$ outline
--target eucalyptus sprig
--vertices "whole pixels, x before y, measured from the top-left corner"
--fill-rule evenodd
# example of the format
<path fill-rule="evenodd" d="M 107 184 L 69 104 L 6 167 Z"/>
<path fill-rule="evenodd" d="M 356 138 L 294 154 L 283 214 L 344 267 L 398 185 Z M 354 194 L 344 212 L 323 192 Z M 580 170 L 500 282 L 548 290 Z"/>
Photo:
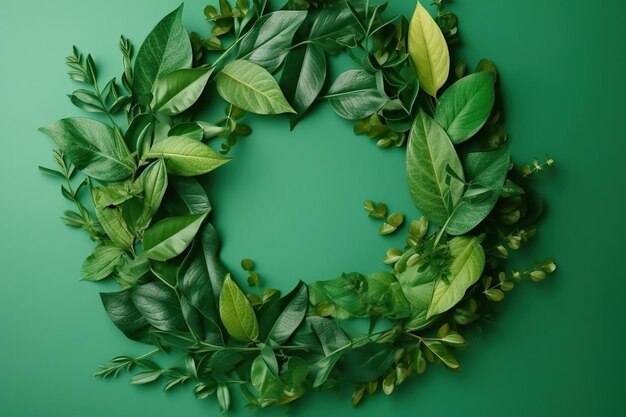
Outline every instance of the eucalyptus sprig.
<path fill-rule="evenodd" d="M 115 278 L 121 289 L 100 294 L 103 306 L 115 326 L 128 338 L 154 347 L 140 357 L 118 356 L 95 374 L 100 377 L 114 377 L 128 371 L 131 384 L 164 383 L 165 390 L 192 384 L 196 399 L 214 398 L 222 411 L 232 408 L 232 389 L 240 389 L 251 407 L 281 406 L 297 400 L 309 391 L 353 385 L 352 405 L 381 390 L 387 396 L 413 376 L 423 374 L 429 364 L 442 364 L 453 371 L 461 368 L 454 351 L 467 347 L 464 332 L 494 318 L 491 303 L 499 301 L 522 280 L 540 281 L 557 269 L 550 257 L 523 272 L 509 267 L 512 251 L 520 251 L 536 233 L 543 205 L 525 178 L 555 164 L 551 157 L 518 170 L 513 166 L 496 87 L 498 72 L 492 61 L 481 60 L 472 74 L 464 62 L 450 69 L 450 46 L 458 40 L 458 19 L 437 0 L 434 18 L 419 2 L 411 19 L 385 14 L 386 4 L 355 0 L 289 0 L 280 10 L 272 10 L 265 0 L 221 0 L 203 10 L 211 26 L 207 34 L 187 33 L 182 21 L 182 6 L 165 16 L 150 32 L 135 55 L 130 40 L 121 37 L 122 75 L 99 87 L 95 60 L 74 49 L 68 60 L 70 78 L 87 86 L 70 94 L 71 101 L 84 111 L 106 114 L 109 124 L 90 118 L 65 118 L 41 129 L 60 148 L 53 153 L 57 169 L 39 168 L 65 181 L 60 191 L 78 210 L 65 212 L 65 223 L 86 230 L 97 246 L 84 262 L 81 274 L 89 282 Z M 211 223 L 212 207 L 200 178 L 228 163 L 227 154 L 239 138 L 253 134 L 251 127 L 242 121 L 245 114 L 288 115 L 292 129 L 313 105 L 325 101 L 342 118 L 355 121 L 355 134 L 367 134 L 380 147 L 406 147 L 407 188 L 420 214 L 412 213 L 404 248 L 390 248 L 383 257 L 386 270 L 367 274 L 348 272 L 331 279 L 297 283 L 288 294 L 265 287 L 252 259 L 242 259 L 242 277 L 229 273 L 221 260 L 219 234 Z M 369 217 L 381 221 L 380 234 L 396 233 L 405 221 L 404 213 L 388 213 L 385 203 L 364 202 Z M 209 105 L 223 99 L 224 117 L 213 124 L 198 119 L 207 89 L 217 90 Z M 329 80 L 328 57 L 341 53 L 350 58 L 354 67 Z M 218 154 L 207 143 L 214 137 L 225 139 Z M 85 178 L 76 187 L 74 177 L 79 170 Z M 244 278 L 254 294 L 242 290 Z M 126 125 L 117 115 L 124 110 Z"/>

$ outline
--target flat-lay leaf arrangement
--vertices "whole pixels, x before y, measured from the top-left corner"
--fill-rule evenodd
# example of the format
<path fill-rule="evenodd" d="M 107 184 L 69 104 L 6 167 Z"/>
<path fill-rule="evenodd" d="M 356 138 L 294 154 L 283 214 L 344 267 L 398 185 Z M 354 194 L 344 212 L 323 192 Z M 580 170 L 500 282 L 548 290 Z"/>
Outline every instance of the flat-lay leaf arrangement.
<path fill-rule="evenodd" d="M 231 407 L 231 391 L 240 390 L 252 407 L 280 406 L 295 401 L 309 391 L 350 387 L 354 406 L 379 390 L 388 395 L 411 376 L 422 374 L 430 363 L 460 369 L 454 352 L 467 346 L 462 331 L 492 318 L 492 302 L 499 301 L 522 280 L 540 281 L 557 268 L 550 258 L 524 270 L 512 270 L 506 260 L 532 238 L 543 204 L 528 186 L 531 178 L 554 162 L 549 158 L 518 168 L 512 162 L 497 91 L 497 72 L 494 63 L 483 59 L 472 73 L 463 62 L 451 64 L 450 52 L 459 41 L 456 16 L 437 0 L 435 18 L 418 2 L 412 18 L 385 15 L 386 5 L 363 0 L 290 0 L 280 9 L 271 11 L 265 0 L 221 0 L 203 10 L 212 27 L 207 38 L 184 30 L 181 6 L 163 18 L 149 34 L 135 54 L 129 39 L 120 39 L 123 66 L 121 75 L 101 85 L 94 60 L 75 49 L 67 59 L 70 78 L 81 86 L 68 97 L 77 107 L 95 116 L 65 118 L 41 129 L 59 147 L 54 152 L 55 168 L 40 169 L 63 180 L 62 195 L 76 207 L 63 213 L 66 225 L 85 230 L 96 244 L 92 254 L 83 262 L 82 279 L 92 281 L 115 279 L 121 286 L 119 291 L 101 293 L 102 304 L 113 322 L 126 337 L 153 347 L 140 357 L 117 356 L 95 374 L 104 378 L 130 371 L 132 384 L 162 383 L 165 391 L 187 385 L 199 399 L 214 397 L 224 411 Z M 253 130 L 243 122 L 247 113 L 287 116 L 292 128 L 317 102 L 327 102 L 340 117 L 354 121 L 354 133 L 372 138 L 380 148 L 406 147 L 406 172 L 410 194 L 422 217 L 409 221 L 400 213 L 388 213 L 386 204 L 365 201 L 366 214 L 380 223 L 380 235 L 396 233 L 408 224 L 405 247 L 389 249 L 384 256 L 385 271 L 367 274 L 348 272 L 334 279 L 298 284 L 287 294 L 263 286 L 252 259 L 243 259 L 240 270 L 228 272 L 220 260 L 218 234 L 211 222 L 211 205 L 199 178 L 229 162 L 228 151 Z M 355 67 L 331 79 L 327 60 L 338 53 L 346 55 Z M 199 110 L 223 105 L 224 117 L 211 123 L 195 117 Z"/>

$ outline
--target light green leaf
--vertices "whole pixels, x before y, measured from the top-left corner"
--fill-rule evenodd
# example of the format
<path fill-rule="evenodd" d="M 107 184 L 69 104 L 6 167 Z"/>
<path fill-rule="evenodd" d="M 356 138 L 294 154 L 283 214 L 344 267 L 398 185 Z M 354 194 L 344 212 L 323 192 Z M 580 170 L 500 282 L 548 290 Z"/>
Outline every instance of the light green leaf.
<path fill-rule="evenodd" d="M 408 40 L 409 54 L 417 70 L 417 73 L 421 88 L 432 97 L 436 97 L 438 91 L 445 83 L 449 75 L 450 61 L 449 53 L 446 41 L 442 32 L 437 24 L 425 8 L 418 2 L 410 23 Z"/>
<path fill-rule="evenodd" d="M 213 70 L 211 69 L 182 69 L 170 73 L 157 80 L 153 87 L 153 98 L 151 104 L 152 110 L 168 115 L 176 115 L 181 113 L 190 107 L 198 100 L 206 85 Z"/>
<path fill-rule="evenodd" d="M 253 341 L 258 339 L 259 333 L 259 325 L 253 309 L 247 298 L 228 274 L 223 285 L 219 300 L 219 311 L 221 319 L 228 333 L 235 339 L 242 341 Z"/>
<path fill-rule="evenodd" d="M 192 63 L 192 52 L 190 40 L 182 22 L 183 4 L 175 10 L 163 18 L 148 35 L 139 49 L 135 63 L 134 72 L 133 88 L 136 101 L 147 104 L 154 83 L 157 79 L 170 72 L 191 67 Z"/>
<path fill-rule="evenodd" d="M 405 325 L 407 329 L 416 330 L 423 328 L 432 321 L 427 319 L 426 314 L 430 305 L 436 280 L 438 276 L 431 268 L 424 268 L 424 263 L 420 262 L 407 268 L 401 273 L 397 275 L 401 288 L 406 298 L 411 305 L 412 309 L 411 314 Z"/>
<path fill-rule="evenodd" d="M 320 47 L 330 53 L 338 53 L 347 45 L 355 45 L 357 40 L 362 37 L 357 28 L 358 22 L 348 8 L 343 5 L 322 9 L 313 23 L 309 36 L 308 41 Z"/>
<path fill-rule="evenodd" d="M 153 216 L 157 212 L 168 185 L 168 179 L 165 164 L 163 160 L 159 159 L 148 166 L 137 179 L 135 182 L 136 186 L 143 190 L 142 207 L 142 211 L 140 216 L 135 223 L 136 229 L 144 229 L 149 226 Z"/>
<path fill-rule="evenodd" d="M 115 133 L 114 129 L 98 121 L 85 118 L 65 118 L 39 130 L 48 135 L 63 152 L 74 164 L 77 168 L 92 178 L 104 181 L 119 181 L 128 178 L 134 171 L 136 167 L 133 159 L 130 155 L 129 151 L 121 137 Z"/>
<path fill-rule="evenodd" d="M 443 129 L 429 116 L 424 111 L 419 111 L 411 130 L 409 143 L 407 147 L 407 173 L 409 190 L 414 202 L 421 213 L 434 223 L 442 226 L 452 213 L 454 207 L 462 196 L 464 184 L 456 180 L 446 182 L 447 170 L 448 166 L 463 179 L 463 169 L 459 158 L 452 144 Z"/>
<path fill-rule="evenodd" d="M 156 381 L 163 373 L 163 370 L 150 370 L 152 371 L 147 371 L 139 373 L 135 375 L 131 378 L 130 383 L 135 385 L 146 384 Z"/>
<path fill-rule="evenodd" d="M 108 197 L 105 187 L 92 188 L 92 196 L 94 203 L 96 215 L 101 225 L 105 232 L 114 243 L 121 248 L 129 250 L 133 247 L 135 235 L 130 230 L 124 218 L 121 207 L 117 206 L 111 206 L 107 205 Z"/>
<path fill-rule="evenodd" d="M 207 213 L 184 216 L 174 217 L 167 218 L 158 222 L 145 231 L 143 239 L 144 255 L 147 258 L 159 261 L 165 261 L 173 258 L 181 254 L 189 245 L 193 240 L 207 215 Z"/>
<path fill-rule="evenodd" d="M 246 34 L 241 41 L 238 56 L 239 59 L 244 59 L 255 63 L 263 67 L 272 73 L 277 70 L 285 57 L 291 45 L 293 36 L 306 17 L 307 11 L 292 11 L 280 10 L 262 16 Z"/>
<path fill-rule="evenodd" d="M 219 155 L 208 146 L 201 142 L 184 136 L 172 136 L 164 139 L 154 144 L 146 155 L 146 158 L 150 159 L 163 158 L 169 174 L 184 176 L 197 176 L 211 171 L 228 162 L 230 159 Z"/>
<path fill-rule="evenodd" d="M 444 312 L 455 306 L 463 297 L 467 289 L 472 285 L 479 280 L 485 265 L 485 254 L 478 238 L 462 236 L 453 238 L 448 242 L 453 260 L 450 270 L 450 274 L 447 278 L 447 282 L 443 278 L 439 278 L 435 284 L 430 305 L 427 314 L 427 318 Z"/>
<path fill-rule="evenodd" d="M 424 343 L 429 350 L 447 366 L 452 369 L 458 369 L 460 366 L 456 359 L 445 345 L 439 341 L 435 341 L 424 339 Z"/>
<path fill-rule="evenodd" d="M 245 60 L 235 60 L 226 65 L 218 74 L 216 78 L 217 91 L 223 99 L 239 108 L 253 113 L 264 114 L 297 113 L 288 103 L 278 85 L 270 73 L 261 66 Z"/>
<path fill-rule="evenodd" d="M 325 97 L 329 100 L 329 104 L 338 115 L 349 120 L 356 120 L 365 118 L 370 116 L 384 106 L 390 99 L 380 92 L 382 91 L 378 88 L 376 77 L 365 70 L 359 69 L 349 70 L 339 75 L 332 85 L 328 93 Z"/>
<path fill-rule="evenodd" d="M 98 281 L 107 278 L 114 272 L 116 267 L 120 262 L 125 253 L 123 249 L 113 245 L 105 243 L 101 243 L 95 248 L 92 254 L 87 257 L 82 266 L 81 273 L 82 278 L 89 281 Z"/>
<path fill-rule="evenodd" d="M 493 108 L 495 97 L 493 77 L 490 73 L 480 72 L 465 77 L 457 81 L 444 92 L 437 103 L 434 119 L 446 132 L 453 143 L 458 144 L 470 138 L 477 133 L 487 120 Z"/>
<path fill-rule="evenodd" d="M 463 165 L 470 184 L 464 195 L 455 209 L 446 227 L 446 232 L 453 235 L 461 235 L 467 233 L 475 227 L 491 212 L 500 196 L 508 171 L 510 163 L 510 152 L 507 146 L 495 151 L 470 153 L 465 156 Z M 475 187 L 480 187 L 490 192 L 487 197 L 477 201 L 473 200 L 469 194 Z"/>

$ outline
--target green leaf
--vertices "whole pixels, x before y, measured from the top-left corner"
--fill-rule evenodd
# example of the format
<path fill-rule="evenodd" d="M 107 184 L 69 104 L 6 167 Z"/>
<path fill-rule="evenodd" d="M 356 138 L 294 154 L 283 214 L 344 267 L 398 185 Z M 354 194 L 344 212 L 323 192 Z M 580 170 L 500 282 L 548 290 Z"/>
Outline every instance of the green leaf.
<path fill-rule="evenodd" d="M 178 331 L 187 331 L 187 326 L 183 317 L 179 300 L 174 290 L 164 283 L 159 281 L 155 281 L 135 287 L 130 293 L 133 302 L 137 309 L 147 321 L 149 323 L 156 328 L 165 332 Z"/>
<path fill-rule="evenodd" d="M 286 100 L 279 86 L 269 72 L 259 65 L 243 60 L 235 60 L 226 65 L 218 74 L 216 78 L 217 91 L 223 99 L 241 109 L 258 114 L 296 113 Z"/>
<path fill-rule="evenodd" d="M 94 202 L 96 215 L 101 225 L 105 232 L 114 243 L 121 248 L 128 250 L 133 248 L 135 236 L 130 230 L 124 218 L 121 207 L 117 206 L 110 206 L 110 195 L 108 195 L 106 187 L 98 187 L 92 189 L 92 197 Z"/>
<path fill-rule="evenodd" d="M 181 215 L 190 214 L 207 213 L 211 211 L 211 204 L 202 185 L 194 178 L 189 177 L 170 177 L 169 184 L 165 199 L 165 206 L 172 215 Z"/>
<path fill-rule="evenodd" d="M 450 62 L 449 52 L 446 41 L 442 32 L 437 24 L 425 8 L 418 2 L 410 23 L 408 41 L 409 54 L 416 68 L 420 86 L 426 93 L 435 98 L 438 90 L 445 84 L 449 74 Z"/>
<path fill-rule="evenodd" d="M 283 61 L 291 45 L 294 34 L 302 23 L 307 15 L 307 11 L 287 11 L 281 10 L 264 15 L 260 18 L 241 40 L 239 49 L 238 58 L 247 60 L 257 64 L 263 67 L 268 71 L 272 73 L 277 70 Z"/>
<path fill-rule="evenodd" d="M 211 171 L 227 163 L 230 159 L 222 156 L 213 151 L 210 147 L 199 141 L 183 136 L 172 136 L 164 139 L 154 144 L 145 156 L 149 159 L 163 158 L 168 171 L 170 174 L 182 176 L 197 176 Z"/>
<path fill-rule="evenodd" d="M 154 85 L 152 90 L 153 98 L 150 106 L 153 110 L 170 116 L 180 114 L 192 106 L 200 97 L 208 81 L 213 69 L 181 69 L 170 73 L 157 80 Z"/>
<path fill-rule="evenodd" d="M 227 331 L 234 339 L 242 341 L 254 341 L 258 339 L 259 333 L 259 325 L 253 309 L 247 298 L 228 274 L 223 285 L 219 300 L 219 311 L 221 319 Z"/>
<path fill-rule="evenodd" d="M 507 146 L 495 151 L 468 153 L 464 159 L 465 172 L 469 179 L 470 185 L 451 216 L 446 228 L 447 233 L 454 235 L 461 235 L 467 233 L 479 224 L 491 212 L 500 196 L 508 172 L 510 161 L 510 152 Z M 468 195 L 474 187 L 480 186 L 490 192 L 487 197 L 476 202 Z"/>
<path fill-rule="evenodd" d="M 98 281 L 107 278 L 114 272 L 116 267 L 121 261 L 122 256 L 124 256 L 125 251 L 118 247 L 107 243 L 102 243 L 95 248 L 92 254 L 87 257 L 82 266 L 81 273 L 82 278 L 89 281 Z"/>
<path fill-rule="evenodd" d="M 270 302 L 263 307 L 259 312 L 260 318 L 260 336 L 261 340 L 265 340 L 270 339 L 280 345 L 284 343 L 301 324 L 305 316 L 309 303 L 307 286 L 304 282 L 300 281 L 294 289 L 290 293 L 283 297 Z"/>
<path fill-rule="evenodd" d="M 320 343 L 326 356 L 330 355 L 335 352 L 344 348 L 350 346 L 351 342 L 335 321 L 317 316 L 312 316 L 307 319 L 308 322 Z"/>
<path fill-rule="evenodd" d="M 191 122 L 186 122 L 177 124 L 170 129 L 167 136 L 185 136 L 199 141 L 203 140 L 204 136 L 204 130 L 199 123 Z"/>
<path fill-rule="evenodd" d="M 131 378 L 130 383 L 135 385 L 146 384 L 156 381 L 163 374 L 163 370 L 150 370 L 152 371 L 147 371 L 139 373 L 135 375 Z"/>
<path fill-rule="evenodd" d="M 312 44 L 307 44 L 291 50 L 287 56 L 285 63 L 285 68 L 282 73 L 280 81 L 280 86 L 286 97 L 297 113 L 297 115 L 292 116 L 292 128 L 303 114 L 308 110 L 320 93 L 324 85 L 327 72 L 327 66 L 326 57 L 323 51 L 318 47 Z"/>
<path fill-rule="evenodd" d="M 267 364 L 261 355 L 258 355 L 251 364 L 250 381 L 258 393 L 258 400 L 262 408 L 265 407 L 276 404 L 282 396 L 285 386 L 283 382 L 275 375 L 271 371 Z"/>
<path fill-rule="evenodd" d="M 457 81 L 446 90 L 438 100 L 434 116 L 435 120 L 446 132 L 453 143 L 458 144 L 474 136 L 482 127 L 488 119 L 493 107 L 495 98 L 493 76 L 485 71 L 464 77 Z"/>
<path fill-rule="evenodd" d="M 42 132 L 49 136 L 61 150 L 74 164 L 80 170 L 92 178 L 104 181 L 120 181 L 129 177 L 134 171 L 136 166 L 124 142 L 115 132 L 113 128 L 95 120 L 83 118 L 67 118 L 58 121 L 46 127 L 40 128 Z"/>
<path fill-rule="evenodd" d="M 308 41 L 330 53 L 338 53 L 348 45 L 355 45 L 357 40 L 361 37 L 357 30 L 358 22 L 348 8 L 344 5 L 340 5 L 334 7 L 323 9 L 317 16 L 311 28 Z"/>
<path fill-rule="evenodd" d="M 148 227 L 154 215 L 160 206 L 168 185 L 168 180 L 165 163 L 161 158 L 148 166 L 137 179 L 134 183 L 143 191 L 142 206 L 142 212 L 135 224 L 136 229 L 144 229 Z"/>
<path fill-rule="evenodd" d="M 150 95 L 153 85 L 157 79 L 170 72 L 191 67 L 192 63 L 192 52 L 190 40 L 182 22 L 183 4 L 178 8 L 163 18 L 147 36 L 139 50 L 135 61 L 133 87 L 136 101 L 147 103 L 150 99 L 145 100 Z"/>
<path fill-rule="evenodd" d="M 356 383 L 368 382 L 379 378 L 387 372 L 395 360 L 398 348 L 391 343 L 368 343 L 366 345 L 350 350 L 343 355 L 340 364 L 345 371 L 345 375 L 349 381 Z"/>
<path fill-rule="evenodd" d="M 214 226 L 207 222 L 198 235 L 191 250 L 181 265 L 178 275 L 178 285 L 183 296 L 207 318 L 217 322 L 218 314 L 217 306 L 219 302 L 219 297 L 227 272 L 219 257 L 219 239 Z"/>
<path fill-rule="evenodd" d="M 411 129 L 409 143 L 407 147 L 407 173 L 409 190 L 414 202 L 421 213 L 431 221 L 439 225 L 443 225 L 452 213 L 454 207 L 462 196 L 464 184 L 455 180 L 446 182 L 447 167 L 451 168 L 463 179 L 463 169 L 459 158 L 452 144 L 443 129 L 429 116 L 425 112 L 420 110 Z"/>
<path fill-rule="evenodd" d="M 367 295 L 366 302 L 368 306 L 370 315 L 379 315 L 394 319 L 408 316 L 410 314 L 411 306 L 403 293 L 402 288 L 397 278 L 391 272 L 378 272 L 366 276 L 367 284 Z"/>
<path fill-rule="evenodd" d="M 147 331 L 150 326 L 148 322 L 135 306 L 131 299 L 130 291 L 121 291 L 110 293 L 100 293 L 100 295 L 104 308 L 116 327 L 130 339 L 140 341 L 145 341 L 147 337 Z"/>
<path fill-rule="evenodd" d="M 422 328 L 431 322 L 426 316 L 432 299 L 435 282 L 438 276 L 432 268 L 424 268 L 424 262 L 420 262 L 406 269 L 397 275 L 401 288 L 407 300 L 412 305 L 412 313 L 406 324 L 406 328 L 412 330 L 417 330 Z"/>
<path fill-rule="evenodd" d="M 313 384 L 313 388 L 317 388 L 323 385 L 327 380 L 335 366 L 344 354 L 349 350 L 350 344 L 338 349 L 334 351 L 311 366 L 311 371 L 315 378 Z"/>
<path fill-rule="evenodd" d="M 434 341 L 426 339 L 424 339 L 424 343 L 427 348 L 438 358 L 447 366 L 452 369 L 456 369 L 460 368 L 459 363 L 446 346 L 442 343 L 438 341 Z"/>
<path fill-rule="evenodd" d="M 346 119 L 353 120 L 362 119 L 370 116 L 384 106 L 389 100 L 380 90 L 377 86 L 377 81 L 375 76 L 362 69 L 355 69 L 346 71 L 337 77 L 326 96 L 333 110 L 340 116 Z"/>
<path fill-rule="evenodd" d="M 368 316 L 366 302 L 367 282 L 364 276 L 358 273 L 349 273 L 343 274 L 339 277 L 333 280 L 319 281 L 315 283 L 333 303 L 353 316 L 360 317 Z"/>
<path fill-rule="evenodd" d="M 165 261 L 181 254 L 189 245 L 195 237 L 207 214 L 199 214 L 166 218 L 158 222 L 145 231 L 143 240 L 144 256 L 150 259 L 161 261 Z"/>
<path fill-rule="evenodd" d="M 427 314 L 427 318 L 444 312 L 455 306 L 463 297 L 467 289 L 472 285 L 479 280 L 485 265 L 485 254 L 478 238 L 474 237 L 455 237 L 448 242 L 453 260 L 450 270 L 450 274 L 447 279 L 439 278 L 436 283 L 432 295 L 432 299 Z"/>
<path fill-rule="evenodd" d="M 218 402 L 220 406 L 220 410 L 223 412 L 228 411 L 230 408 L 231 399 L 230 398 L 230 392 L 227 384 L 223 383 L 219 383 L 217 386 L 217 394 Z"/>

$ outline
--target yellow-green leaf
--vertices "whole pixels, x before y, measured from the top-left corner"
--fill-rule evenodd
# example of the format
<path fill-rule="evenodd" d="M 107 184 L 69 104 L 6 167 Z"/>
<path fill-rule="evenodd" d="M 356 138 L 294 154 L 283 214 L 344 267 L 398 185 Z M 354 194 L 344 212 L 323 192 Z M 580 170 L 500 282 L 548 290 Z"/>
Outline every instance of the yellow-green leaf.
<path fill-rule="evenodd" d="M 219 309 L 220 317 L 228 333 L 235 339 L 242 341 L 250 341 L 257 340 L 259 335 L 259 325 L 253 309 L 249 301 L 229 275 L 228 275 L 224 282 L 219 301 Z"/>
<path fill-rule="evenodd" d="M 418 2 L 414 13 L 410 23 L 408 44 L 410 56 L 416 68 L 420 86 L 426 93 L 433 97 L 436 97 L 437 92 L 444 84 L 448 77 L 450 65 L 450 60 L 448 48 L 443 34 L 437 24 L 425 8 Z"/>

